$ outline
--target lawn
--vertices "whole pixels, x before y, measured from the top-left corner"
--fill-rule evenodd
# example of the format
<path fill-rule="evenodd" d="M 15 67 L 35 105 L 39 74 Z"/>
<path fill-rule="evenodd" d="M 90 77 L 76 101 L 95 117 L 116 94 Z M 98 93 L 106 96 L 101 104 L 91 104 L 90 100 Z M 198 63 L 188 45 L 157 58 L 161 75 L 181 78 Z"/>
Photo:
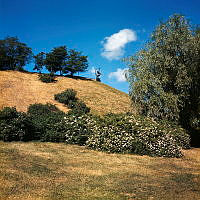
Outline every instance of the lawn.
<path fill-rule="evenodd" d="M 26 143 L 16 142 L 8 143 L 0 142 L 0 200 L 14 199 L 27 200 L 61 200 L 65 199 L 70 200 L 82 199 L 86 200 L 111 200 L 128 199 L 126 200 L 165 199 L 196 200 L 200 199 L 200 149 L 193 149 L 184 151 L 184 158 L 157 158 L 145 156 L 116 154 L 109 154 L 102 152 L 93 151 L 86 148 L 74 145 L 68 145 L 61 143 L 46 143 L 32 142 Z"/>

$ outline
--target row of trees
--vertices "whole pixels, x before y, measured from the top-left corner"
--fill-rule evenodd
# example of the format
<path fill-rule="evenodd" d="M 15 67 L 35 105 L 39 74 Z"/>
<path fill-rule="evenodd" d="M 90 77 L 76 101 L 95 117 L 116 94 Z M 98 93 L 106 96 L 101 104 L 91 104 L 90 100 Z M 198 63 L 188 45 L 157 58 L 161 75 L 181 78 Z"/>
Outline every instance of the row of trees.
<path fill-rule="evenodd" d="M 146 46 L 136 54 L 128 58 L 129 70 L 130 95 L 135 106 L 137 105 L 138 110 L 141 114 L 158 119 L 167 120 L 179 123 L 184 128 L 200 136 L 200 57 L 200 29 L 191 25 L 185 17 L 181 15 L 175 14 L 169 18 L 166 22 L 160 24 L 155 30 Z"/>
<path fill-rule="evenodd" d="M 22 71 L 24 66 L 34 60 L 35 65 L 33 70 L 37 70 L 41 73 L 42 69 L 45 67 L 49 72 L 53 73 L 60 72 L 61 75 L 66 74 L 70 74 L 72 75 L 77 72 L 83 72 L 87 70 L 88 64 L 87 56 L 84 56 L 79 52 L 73 49 L 68 50 L 66 46 L 61 46 L 53 48 L 49 53 L 40 52 L 36 55 L 33 55 L 32 49 L 24 43 L 20 42 L 17 37 L 8 37 L 0 41 L 0 70 L 18 70 Z"/>

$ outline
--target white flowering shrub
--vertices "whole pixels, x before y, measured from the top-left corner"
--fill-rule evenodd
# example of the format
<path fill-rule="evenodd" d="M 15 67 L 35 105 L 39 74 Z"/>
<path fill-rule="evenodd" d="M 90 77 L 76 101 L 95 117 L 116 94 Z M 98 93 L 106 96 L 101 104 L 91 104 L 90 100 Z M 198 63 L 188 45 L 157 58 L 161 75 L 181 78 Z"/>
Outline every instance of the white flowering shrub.
<path fill-rule="evenodd" d="M 88 136 L 92 133 L 90 128 L 88 127 L 93 123 L 92 116 L 90 115 L 66 115 L 64 118 L 65 128 L 66 126 L 65 133 L 65 142 L 70 144 L 74 144 L 85 145 L 86 141 L 88 140 Z"/>
<path fill-rule="evenodd" d="M 157 122 L 150 118 L 139 116 L 135 116 L 131 114 L 109 114 L 103 117 L 100 117 L 88 114 L 73 113 L 67 114 L 56 109 L 51 105 L 34 105 L 29 110 L 28 114 L 17 112 L 15 108 L 6 108 L 0 112 L 0 140 L 8 141 L 19 140 L 23 141 L 36 140 L 52 142 L 64 142 L 71 144 L 85 145 L 90 148 L 102 151 L 117 153 L 133 153 L 143 155 L 173 157 L 182 157 L 181 149 L 185 149 L 190 148 L 190 137 L 185 131 L 185 130 L 175 125 L 165 121 Z"/>
<path fill-rule="evenodd" d="M 157 156 L 174 157 L 182 157 L 181 148 L 189 148 L 190 138 L 183 129 L 174 125 L 168 124 L 165 122 L 161 122 L 159 123 L 149 118 L 144 118 L 139 116 L 135 116 L 130 114 L 123 114 L 119 115 L 113 114 L 108 114 L 101 122 L 97 122 L 93 127 L 90 127 L 93 134 L 90 135 L 86 143 L 88 147 L 99 150 L 103 151 L 121 153 L 135 153 L 143 155 Z"/>

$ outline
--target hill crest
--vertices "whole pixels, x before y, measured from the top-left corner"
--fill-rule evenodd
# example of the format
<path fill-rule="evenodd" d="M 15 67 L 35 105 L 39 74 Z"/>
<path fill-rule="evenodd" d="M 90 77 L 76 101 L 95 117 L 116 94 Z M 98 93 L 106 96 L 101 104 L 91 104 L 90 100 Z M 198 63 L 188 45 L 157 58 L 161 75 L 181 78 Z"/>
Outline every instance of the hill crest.
<path fill-rule="evenodd" d="M 67 113 L 68 109 L 64 105 L 54 100 L 54 95 L 63 91 L 69 88 L 71 88 L 77 91 L 77 97 L 85 102 L 87 106 L 91 108 L 91 112 L 95 114 L 105 114 L 110 112 L 115 113 L 122 113 L 132 111 L 131 109 L 129 96 L 125 93 L 111 87 L 105 84 L 95 81 L 91 79 L 65 77 L 61 76 L 56 76 L 56 83 L 44 83 L 39 80 L 37 73 L 29 73 L 14 71 L 0 71 L 0 109 L 7 106 L 12 107 L 16 107 L 18 111 L 26 112 L 29 105 L 36 103 L 43 103 L 41 104 L 51 103 L 57 106 L 61 110 Z"/>

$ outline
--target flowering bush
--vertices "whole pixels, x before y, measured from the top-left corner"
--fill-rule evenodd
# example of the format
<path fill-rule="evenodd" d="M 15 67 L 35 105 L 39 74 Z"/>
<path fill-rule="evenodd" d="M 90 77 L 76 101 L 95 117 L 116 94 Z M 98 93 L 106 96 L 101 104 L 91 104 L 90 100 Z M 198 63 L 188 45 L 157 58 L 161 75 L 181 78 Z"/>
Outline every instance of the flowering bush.
<path fill-rule="evenodd" d="M 28 114 L 17 112 L 15 108 L 4 108 L 0 113 L 0 139 L 5 141 L 22 140 L 22 141 L 35 140 L 55 142 L 65 142 L 71 144 L 85 145 L 93 149 L 116 153 L 134 153 L 142 155 L 173 157 L 182 157 L 181 149 L 185 149 L 190 148 L 190 137 L 185 131 L 185 130 L 173 124 L 166 121 L 157 122 L 150 118 L 128 114 L 109 114 L 103 117 L 100 117 L 88 114 L 72 113 L 64 113 L 60 111 L 54 106 L 49 104 L 47 105 L 42 105 L 39 104 L 35 105 L 31 105 L 28 110 Z M 37 110 L 39 108 L 42 110 Z"/>
<path fill-rule="evenodd" d="M 91 127 L 93 134 L 89 136 L 89 138 L 86 143 L 88 147 L 99 150 L 111 152 L 124 153 L 135 153 L 143 155 L 157 156 L 176 157 L 182 157 L 181 148 L 189 148 L 189 144 L 190 140 L 189 137 L 182 128 L 162 122 L 159 123 L 149 118 L 145 118 L 128 114 L 123 114 L 119 115 L 109 114 L 102 119 L 102 123 L 96 123 L 95 126 Z"/>

